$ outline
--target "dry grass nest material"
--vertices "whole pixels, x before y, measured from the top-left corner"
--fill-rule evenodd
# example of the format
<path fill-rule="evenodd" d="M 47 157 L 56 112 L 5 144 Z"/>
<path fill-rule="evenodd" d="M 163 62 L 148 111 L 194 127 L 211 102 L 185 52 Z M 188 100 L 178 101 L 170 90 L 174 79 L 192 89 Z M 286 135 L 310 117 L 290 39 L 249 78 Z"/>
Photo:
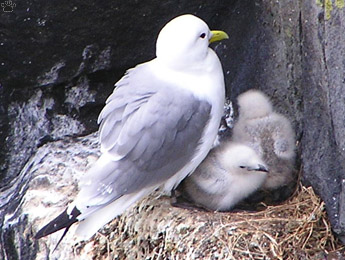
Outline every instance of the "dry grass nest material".
<path fill-rule="evenodd" d="M 344 249 L 333 236 L 326 212 L 324 203 L 315 194 L 311 187 L 307 188 L 300 185 L 294 196 L 283 204 L 274 206 L 268 206 L 261 212 L 206 212 L 172 207 L 168 197 L 151 196 L 143 200 L 123 215 L 116 219 L 98 234 L 94 242 L 94 259 L 331 259 L 326 257 L 331 251 L 336 251 L 341 260 L 340 254 L 344 254 Z"/>

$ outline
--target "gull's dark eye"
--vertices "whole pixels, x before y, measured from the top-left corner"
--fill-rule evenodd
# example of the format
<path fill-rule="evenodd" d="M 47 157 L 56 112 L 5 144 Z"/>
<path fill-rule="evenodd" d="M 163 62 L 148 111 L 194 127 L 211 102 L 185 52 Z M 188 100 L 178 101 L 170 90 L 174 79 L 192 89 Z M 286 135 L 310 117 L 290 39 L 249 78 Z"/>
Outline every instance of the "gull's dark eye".
<path fill-rule="evenodd" d="M 204 39 L 206 37 L 206 33 L 202 33 L 201 35 L 200 33 L 200 38 Z"/>

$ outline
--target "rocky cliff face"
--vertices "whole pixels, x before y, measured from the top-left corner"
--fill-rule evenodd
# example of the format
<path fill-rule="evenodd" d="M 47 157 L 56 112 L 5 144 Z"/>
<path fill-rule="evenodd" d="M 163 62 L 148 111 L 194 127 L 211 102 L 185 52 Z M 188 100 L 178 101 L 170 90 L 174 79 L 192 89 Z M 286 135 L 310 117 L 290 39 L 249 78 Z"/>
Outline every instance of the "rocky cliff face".
<path fill-rule="evenodd" d="M 278 112 L 285 114 L 293 123 L 298 140 L 297 147 L 301 159 L 298 163 L 303 169 L 302 179 L 304 184 L 312 186 L 325 202 L 333 230 L 338 237 L 345 241 L 345 119 L 345 67 L 344 58 L 345 46 L 344 5 L 338 0 L 331 10 L 329 5 L 310 1 L 233 1 L 164 1 L 114 1 L 98 3 L 86 0 L 81 4 L 74 4 L 69 1 L 60 1 L 58 5 L 46 2 L 12 1 L 12 9 L 7 6 L 6 12 L 0 8 L 0 192 L 1 259 L 34 259 L 39 256 L 38 243 L 30 238 L 41 222 L 33 222 L 39 216 L 45 218 L 54 215 L 72 199 L 73 188 L 64 188 L 76 183 L 78 176 L 72 160 L 92 161 L 88 150 L 97 149 L 94 142 L 89 141 L 71 151 L 63 151 L 63 141 L 73 142 L 73 136 L 85 135 L 97 130 L 96 120 L 106 98 L 113 91 L 113 85 L 127 69 L 154 57 L 156 35 L 163 25 L 172 18 L 183 13 L 193 13 L 204 19 L 212 29 L 221 29 L 228 32 L 230 40 L 213 46 L 222 61 L 225 77 L 228 97 L 234 101 L 237 95 L 251 88 L 259 88 L 271 97 Z M 71 161 L 61 161 L 60 167 L 48 163 L 47 159 L 56 161 L 63 152 L 69 154 Z M 48 191 L 47 202 L 37 206 L 34 201 Z"/>
<path fill-rule="evenodd" d="M 334 5 L 334 11 L 330 12 L 328 5 L 324 6 L 325 13 L 319 6 L 306 2 L 302 7 L 301 17 L 302 45 L 302 80 L 304 105 L 303 110 L 302 160 L 304 169 L 303 180 L 305 184 L 312 185 L 326 203 L 327 210 L 335 232 L 345 243 L 345 202 L 344 198 L 345 190 L 345 119 L 344 115 L 345 109 L 345 70 L 344 55 L 345 47 L 343 42 L 345 29 L 344 5 Z"/>

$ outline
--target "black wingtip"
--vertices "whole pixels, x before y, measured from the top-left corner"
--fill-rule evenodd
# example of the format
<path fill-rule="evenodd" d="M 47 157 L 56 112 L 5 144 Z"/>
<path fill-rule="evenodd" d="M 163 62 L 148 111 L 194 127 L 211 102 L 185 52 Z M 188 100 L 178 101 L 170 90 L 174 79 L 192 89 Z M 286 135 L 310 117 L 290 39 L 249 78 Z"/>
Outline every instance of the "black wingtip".
<path fill-rule="evenodd" d="M 60 243 L 62 239 L 67 232 L 71 225 L 79 221 L 78 220 L 77 218 L 81 213 L 75 206 L 70 214 L 67 213 L 67 209 L 54 219 L 38 231 L 34 237 L 35 239 L 39 239 L 43 237 L 51 234 L 59 230 L 66 228 L 66 230 L 63 236 L 60 240 L 59 243 Z"/>

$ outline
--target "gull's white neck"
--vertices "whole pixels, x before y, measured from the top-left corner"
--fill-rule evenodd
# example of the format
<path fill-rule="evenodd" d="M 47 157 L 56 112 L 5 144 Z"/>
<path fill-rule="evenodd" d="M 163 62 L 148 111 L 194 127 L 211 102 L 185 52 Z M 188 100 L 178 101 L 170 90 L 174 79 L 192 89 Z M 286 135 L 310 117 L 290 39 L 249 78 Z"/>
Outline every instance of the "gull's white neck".
<path fill-rule="evenodd" d="M 222 108 L 223 108 L 225 94 L 224 79 L 221 64 L 217 56 L 213 50 L 209 49 L 208 54 L 204 60 L 193 63 L 191 62 L 179 64 L 170 64 L 157 58 L 148 63 L 156 77 L 162 81 L 173 82 L 176 87 L 191 91 L 197 98 L 208 101 L 212 104 L 221 104 Z"/>

